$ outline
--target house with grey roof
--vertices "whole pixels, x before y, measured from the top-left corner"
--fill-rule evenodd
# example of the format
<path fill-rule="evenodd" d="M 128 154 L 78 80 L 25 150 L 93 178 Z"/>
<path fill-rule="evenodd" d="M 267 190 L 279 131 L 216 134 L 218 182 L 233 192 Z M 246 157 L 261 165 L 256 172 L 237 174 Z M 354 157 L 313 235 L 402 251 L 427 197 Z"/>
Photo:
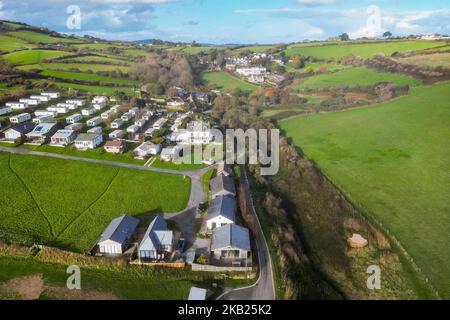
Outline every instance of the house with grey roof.
<path fill-rule="evenodd" d="M 219 227 L 229 224 L 235 223 L 236 215 L 236 203 L 235 199 L 229 196 L 223 196 L 221 195 L 211 200 L 209 206 L 208 210 L 207 221 L 206 220 L 208 230 L 213 230 Z"/>
<path fill-rule="evenodd" d="M 121 254 L 125 252 L 132 239 L 137 227 L 139 223 L 139 220 L 128 215 L 123 215 L 113 220 L 112 220 L 108 227 L 106 228 L 97 244 L 98 244 L 99 252 L 103 254 Z"/>
<path fill-rule="evenodd" d="M 54 123 L 41 123 L 36 126 L 32 131 L 26 134 L 28 144 L 29 143 L 34 144 L 41 145 L 50 141 L 51 137 L 57 130 L 57 125 Z"/>
<path fill-rule="evenodd" d="M 173 249 L 173 232 L 168 229 L 166 221 L 161 217 L 157 216 L 151 223 L 146 231 L 142 240 L 138 248 L 138 257 L 142 260 L 165 260 L 171 253 Z"/>
<path fill-rule="evenodd" d="M 249 258 L 251 250 L 249 230 L 235 224 L 227 224 L 227 225 L 214 229 L 213 231 L 211 243 L 211 253 L 215 259 L 222 260 L 236 260 Z"/>
<path fill-rule="evenodd" d="M 226 176 L 223 174 L 219 174 L 219 175 L 212 179 L 211 180 L 210 184 L 211 196 L 212 200 L 218 196 L 230 196 L 234 197 L 236 196 L 236 192 L 234 180 L 230 176 Z"/>

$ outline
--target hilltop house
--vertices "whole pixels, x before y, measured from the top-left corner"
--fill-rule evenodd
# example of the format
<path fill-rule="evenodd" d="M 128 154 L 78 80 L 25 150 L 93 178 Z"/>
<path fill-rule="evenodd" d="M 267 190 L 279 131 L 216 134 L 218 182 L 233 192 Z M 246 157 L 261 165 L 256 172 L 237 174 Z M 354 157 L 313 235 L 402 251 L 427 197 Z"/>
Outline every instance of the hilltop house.
<path fill-rule="evenodd" d="M 79 150 L 83 150 L 94 149 L 98 146 L 103 142 L 103 136 L 100 134 L 80 134 L 75 141 L 75 148 Z"/>
<path fill-rule="evenodd" d="M 33 122 L 25 122 L 27 123 L 22 123 L 14 126 L 4 132 L 5 136 L 5 140 L 10 141 L 15 141 L 19 139 L 24 138 L 26 134 L 30 132 L 34 129 L 35 125 Z"/>
<path fill-rule="evenodd" d="M 57 131 L 57 127 L 55 123 L 43 123 L 38 125 L 32 130 L 32 131 L 26 134 L 27 140 L 28 143 L 37 144 L 41 145 L 50 141 L 50 137 Z"/>
<path fill-rule="evenodd" d="M 134 150 L 134 154 L 136 158 L 143 159 L 149 156 L 157 155 L 160 151 L 161 149 L 161 145 L 159 144 L 155 144 L 151 142 L 144 142 L 138 147 Z"/>
<path fill-rule="evenodd" d="M 236 191 L 234 181 L 230 176 L 226 176 L 223 174 L 219 174 L 219 175 L 212 179 L 211 179 L 210 183 L 211 197 L 213 199 L 219 196 L 230 196 L 235 197 L 236 195 Z"/>
<path fill-rule="evenodd" d="M 234 224 L 236 219 L 236 203 L 235 199 L 229 196 L 218 196 L 210 201 L 206 223 L 207 223 L 207 230 L 213 230 L 219 227 L 229 224 Z"/>
<path fill-rule="evenodd" d="M 65 130 L 58 130 L 51 138 L 51 145 L 64 147 L 67 146 L 75 140 L 77 135 L 75 131 L 71 130 L 67 130 L 63 129 Z"/>
<path fill-rule="evenodd" d="M 249 258 L 251 250 L 249 230 L 235 224 L 227 224 L 227 225 L 214 229 L 213 231 L 211 243 L 211 253 L 214 258 L 220 260 L 240 260 Z"/>
<path fill-rule="evenodd" d="M 106 228 L 97 244 L 100 253 L 105 254 L 121 254 L 125 252 L 132 239 L 137 227 L 139 223 L 139 220 L 128 215 L 124 215 L 111 221 L 108 227 Z"/>
<path fill-rule="evenodd" d="M 168 230 L 166 221 L 161 217 L 157 216 L 152 222 L 146 231 L 142 240 L 138 248 L 138 257 L 143 260 L 165 260 L 169 256 L 173 249 L 173 231 Z"/>

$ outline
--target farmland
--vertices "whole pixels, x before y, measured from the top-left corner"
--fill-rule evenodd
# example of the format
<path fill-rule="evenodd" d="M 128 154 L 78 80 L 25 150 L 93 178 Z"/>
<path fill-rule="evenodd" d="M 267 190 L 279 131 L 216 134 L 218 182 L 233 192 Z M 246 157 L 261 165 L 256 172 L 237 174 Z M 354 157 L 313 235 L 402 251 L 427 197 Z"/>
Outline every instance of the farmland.
<path fill-rule="evenodd" d="M 306 88 L 321 88 L 339 86 L 366 85 L 370 85 L 382 82 L 389 82 L 402 85 L 406 84 L 411 85 L 416 85 L 420 83 L 420 80 L 404 75 L 385 72 L 374 71 L 374 70 L 363 67 L 359 67 L 342 70 L 337 72 L 318 75 L 307 78 L 304 82 L 295 84 L 291 86 L 291 89 L 296 90 L 300 90 Z"/>
<path fill-rule="evenodd" d="M 55 58 L 64 56 L 70 54 L 67 52 L 52 50 L 23 50 L 25 51 L 20 51 L 8 54 L 2 57 L 7 61 L 13 64 L 33 64 L 41 62 L 42 60 Z"/>
<path fill-rule="evenodd" d="M 444 46 L 446 42 L 428 41 L 423 41 L 415 40 L 413 41 L 395 41 L 370 43 L 348 44 L 343 43 L 334 45 L 311 46 L 299 47 L 291 47 L 284 51 L 285 53 L 290 56 L 297 54 L 304 56 L 308 56 L 320 59 L 335 58 L 341 58 L 349 55 L 360 56 L 364 58 L 371 58 L 374 54 L 382 53 L 389 56 L 396 52 L 416 51 Z"/>
<path fill-rule="evenodd" d="M 330 113 L 299 117 L 280 122 L 280 126 L 298 147 L 302 149 L 308 158 L 312 159 L 331 180 L 344 191 L 348 198 L 369 217 L 376 220 L 387 230 L 396 237 L 442 296 L 449 298 L 450 257 L 448 247 L 450 236 L 448 232 L 450 205 L 448 193 L 450 189 L 448 139 L 449 133 L 448 120 L 450 116 L 450 81 L 423 87 L 414 87 L 409 95 L 392 101 L 369 107 Z"/>
<path fill-rule="evenodd" d="M 2 236 L 19 241 L 38 241 L 78 251 L 85 251 L 91 248 L 103 230 L 113 218 L 125 213 L 136 215 L 152 212 L 175 212 L 184 209 L 188 201 L 190 190 L 190 180 L 180 176 L 105 166 L 81 162 L 30 156 L 10 155 L 0 152 L 0 164 L 2 173 L 1 190 L 0 212 L 2 223 Z"/>
<path fill-rule="evenodd" d="M 34 70 L 57 71 L 71 71 L 76 70 L 81 72 L 85 72 L 89 73 L 89 71 L 95 72 L 110 71 L 121 71 L 127 73 L 129 68 L 125 66 L 121 66 L 104 64 L 77 63 L 76 63 L 41 63 L 37 64 L 34 64 L 19 66 L 18 69 L 23 70 L 31 70 L 36 69 Z"/>
<path fill-rule="evenodd" d="M 115 84 L 126 85 L 130 86 L 139 84 L 138 82 L 133 80 L 116 78 L 101 76 L 95 74 L 81 73 L 77 72 L 61 71 L 45 71 L 40 73 L 41 75 L 54 78 L 61 79 L 78 80 L 82 81 L 95 82 L 108 83 Z"/>
<path fill-rule="evenodd" d="M 104 86 L 84 85 L 66 82 L 62 82 L 54 81 L 55 82 L 51 82 L 59 87 L 64 88 L 77 90 L 94 94 L 103 95 L 109 95 L 109 96 L 113 95 L 117 91 L 122 91 L 126 93 L 131 94 L 133 93 L 133 88 L 131 87 L 122 87 Z M 42 80 L 38 81 L 35 82 L 42 82 Z"/>
<path fill-rule="evenodd" d="M 0 35 L 0 52 L 7 52 L 32 48 L 35 46 L 20 39 L 9 37 L 4 35 Z"/>
<path fill-rule="evenodd" d="M 10 32 L 9 35 L 26 41 L 32 43 L 55 43 L 62 42 L 69 43 L 82 42 L 83 40 L 70 39 L 66 38 L 58 37 L 53 37 L 46 34 L 36 32 L 27 30 L 20 30 L 22 31 L 18 31 Z"/>
<path fill-rule="evenodd" d="M 438 53 L 423 55 L 415 55 L 410 57 L 406 57 L 397 59 L 398 62 L 415 65 L 423 67 L 429 67 L 433 68 L 440 67 L 450 68 L 450 53 Z"/>
<path fill-rule="evenodd" d="M 209 72 L 204 74 L 203 79 L 207 86 L 213 89 L 223 90 L 230 91 L 237 89 L 247 92 L 252 92 L 259 87 L 255 85 L 235 77 L 225 72 Z"/>

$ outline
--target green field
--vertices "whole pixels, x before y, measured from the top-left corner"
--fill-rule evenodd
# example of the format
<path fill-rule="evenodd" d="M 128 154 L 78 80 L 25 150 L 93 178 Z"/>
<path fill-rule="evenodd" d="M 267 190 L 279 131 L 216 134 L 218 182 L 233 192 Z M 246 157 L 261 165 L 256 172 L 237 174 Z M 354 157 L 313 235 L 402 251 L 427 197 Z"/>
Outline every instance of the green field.
<path fill-rule="evenodd" d="M 0 152 L 0 164 L 2 175 L 0 182 L 0 214 L 2 223 L 1 230 L 2 236 L 15 240 L 37 241 L 77 251 L 85 251 L 90 249 L 112 219 L 125 213 L 136 215 L 152 212 L 176 212 L 184 209 L 189 198 L 190 188 L 190 180 L 176 175 L 165 174 L 72 161 L 42 157 L 11 155 Z"/>
<path fill-rule="evenodd" d="M 439 67 L 450 68 L 450 53 L 446 52 L 447 53 L 438 53 L 423 55 L 417 55 L 409 57 L 400 58 L 396 59 L 398 61 L 402 63 L 410 64 L 415 65 L 422 67 L 429 67 L 434 68 Z"/>
<path fill-rule="evenodd" d="M 309 77 L 303 82 L 291 85 L 290 89 L 297 90 L 301 90 L 307 88 L 313 88 L 313 89 L 329 87 L 361 85 L 362 86 L 375 84 L 381 82 L 389 82 L 402 85 L 406 84 L 411 85 L 415 85 L 420 84 L 420 80 L 406 75 L 377 71 L 363 67 L 356 67 L 343 70 L 333 73 L 322 74 Z"/>
<path fill-rule="evenodd" d="M 448 244 L 450 240 L 450 196 L 450 151 L 448 144 L 450 137 L 450 81 L 425 87 L 414 87 L 408 96 L 373 106 L 336 112 L 293 118 L 279 123 L 281 127 L 305 153 L 308 158 L 312 159 L 331 180 L 365 213 L 378 221 L 397 238 L 443 297 L 450 298 L 450 253 Z"/>
<path fill-rule="evenodd" d="M 69 39 L 65 38 L 53 37 L 48 35 L 35 32 L 27 30 L 22 30 L 20 31 L 16 31 L 8 33 L 10 35 L 24 40 L 30 43 L 42 43 L 49 44 L 62 42 L 67 43 L 78 43 L 84 41 L 82 40 Z"/>
<path fill-rule="evenodd" d="M 243 47 L 236 49 L 237 52 L 245 51 L 248 50 L 252 52 L 259 53 L 269 52 L 271 50 L 275 48 L 275 46 L 271 45 L 257 45 L 253 46 L 249 46 Z"/>
<path fill-rule="evenodd" d="M 24 41 L 20 39 L 10 37 L 0 34 L 0 52 L 7 52 L 19 50 L 27 49 L 35 47 L 35 46 Z"/>
<path fill-rule="evenodd" d="M 88 81 L 93 82 L 98 82 L 116 84 L 129 86 L 138 85 L 138 81 L 128 80 L 130 79 L 115 78 L 111 77 L 101 76 L 94 74 L 74 72 L 64 71 L 45 71 L 41 72 L 42 77 L 43 76 L 55 78 L 59 79 L 72 80 Z"/>
<path fill-rule="evenodd" d="M 212 89 L 215 89 L 227 91 L 231 91 L 236 89 L 240 89 L 245 92 L 252 92 L 258 88 L 258 86 L 245 81 L 231 75 L 225 72 L 208 72 L 203 74 L 203 80 L 206 84 L 206 85 Z"/>
<path fill-rule="evenodd" d="M 92 94 L 105 95 L 114 95 L 116 91 L 120 91 L 124 92 L 128 94 L 133 94 L 133 88 L 131 87 L 123 87 L 103 86 L 83 85 L 71 83 L 61 82 L 55 81 L 57 82 L 50 82 L 61 88 L 72 89 L 90 93 Z M 41 80 L 37 81 L 34 82 L 44 82 Z"/>
<path fill-rule="evenodd" d="M 289 72 L 293 72 L 306 73 L 306 69 L 310 67 L 311 68 L 315 71 L 321 67 L 325 67 L 328 71 L 334 71 L 349 68 L 351 68 L 351 66 L 336 64 L 337 63 L 313 62 L 306 62 L 304 68 L 298 69 L 294 69 L 292 65 L 292 63 L 287 63 L 286 66 L 286 70 Z"/>
<path fill-rule="evenodd" d="M 3 58 L 7 61 L 13 64 L 34 64 L 42 62 L 42 60 L 56 58 L 71 54 L 70 53 L 61 51 L 51 50 L 25 50 L 23 51 L 19 51 L 4 55 Z"/>
<path fill-rule="evenodd" d="M 93 71 L 91 72 L 108 71 L 122 71 L 123 73 L 127 73 L 130 67 L 123 66 L 100 64 L 75 63 L 41 63 L 39 64 L 35 64 L 19 66 L 18 69 L 23 70 L 30 70 L 37 69 L 35 70 L 56 71 L 69 71 L 77 69 L 82 72 Z"/>
<path fill-rule="evenodd" d="M 413 40 L 411 41 L 394 41 L 357 44 L 345 44 L 345 43 L 333 45 L 312 46 L 298 47 L 291 47 L 286 50 L 285 51 L 288 56 L 292 56 L 296 54 L 322 59 L 333 58 L 341 58 L 349 55 L 360 56 L 364 58 L 371 58 L 374 54 L 383 53 L 389 56 L 396 52 L 401 52 L 421 50 L 443 46 L 446 43 L 435 41 L 425 41 Z"/>
<path fill-rule="evenodd" d="M 92 61 L 108 63 L 123 65 L 125 65 L 129 63 L 127 61 L 115 58 L 103 56 L 97 56 L 94 55 L 90 56 L 86 56 L 71 58 L 66 59 L 68 60 L 76 62 L 74 63 L 81 62 L 88 62 Z"/>

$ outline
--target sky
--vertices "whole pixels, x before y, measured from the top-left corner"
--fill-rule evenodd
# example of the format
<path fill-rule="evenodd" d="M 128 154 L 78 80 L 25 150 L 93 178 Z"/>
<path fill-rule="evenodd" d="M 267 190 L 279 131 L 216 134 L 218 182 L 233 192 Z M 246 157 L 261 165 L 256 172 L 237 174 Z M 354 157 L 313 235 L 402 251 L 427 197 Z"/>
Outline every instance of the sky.
<path fill-rule="evenodd" d="M 288 43 L 306 40 L 323 40 L 347 32 L 351 38 L 380 36 L 386 31 L 399 35 L 440 33 L 450 35 L 450 0 L 356 0 L 352 1 L 340 0 L 70 0 L 0 0 L 0 19 L 23 22 L 36 26 L 41 26 L 63 33 L 81 35 L 85 34 L 110 40 L 132 40 L 159 39 L 174 41 L 220 44 L 259 44 Z M 73 4 L 79 8 L 80 14 L 73 10 Z"/>

